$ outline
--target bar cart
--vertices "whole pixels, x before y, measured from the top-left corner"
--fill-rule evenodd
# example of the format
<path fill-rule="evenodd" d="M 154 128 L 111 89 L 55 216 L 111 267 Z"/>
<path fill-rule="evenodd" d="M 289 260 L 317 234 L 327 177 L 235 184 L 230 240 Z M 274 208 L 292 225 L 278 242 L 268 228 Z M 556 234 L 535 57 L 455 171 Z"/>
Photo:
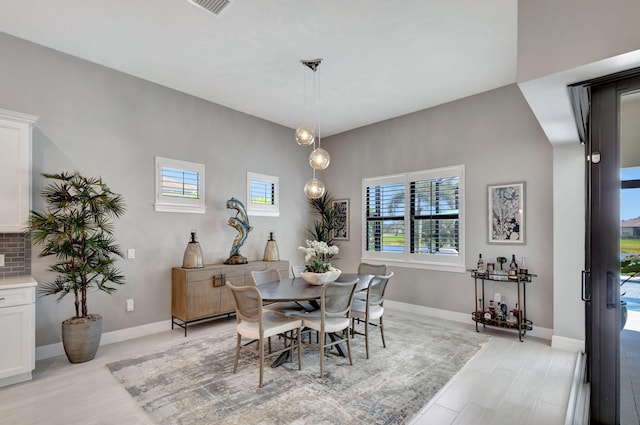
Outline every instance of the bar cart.
<path fill-rule="evenodd" d="M 496 274 L 487 272 L 483 273 L 478 273 L 476 269 L 468 270 L 474 280 L 475 296 L 475 311 L 472 312 L 472 319 L 475 323 L 477 332 L 479 332 L 479 323 L 484 327 L 489 326 L 508 329 L 517 330 L 520 343 L 527 331 L 531 331 L 533 323 L 526 317 L 526 285 L 532 282 L 532 278 L 538 275 L 528 273 L 511 276 L 504 274 Z M 513 316 L 510 320 L 495 317 L 487 308 L 485 304 L 485 281 L 499 282 L 505 285 L 517 285 L 517 308 L 512 310 Z M 479 290 L 481 296 L 479 299 Z"/>

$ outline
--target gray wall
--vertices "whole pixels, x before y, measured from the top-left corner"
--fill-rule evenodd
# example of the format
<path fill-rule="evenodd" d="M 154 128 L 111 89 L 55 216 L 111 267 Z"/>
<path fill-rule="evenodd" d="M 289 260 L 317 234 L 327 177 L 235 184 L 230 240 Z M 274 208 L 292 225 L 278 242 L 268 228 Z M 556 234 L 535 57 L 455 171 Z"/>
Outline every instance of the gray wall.
<path fill-rule="evenodd" d="M 0 33 L 0 54 L 4 58 L 0 73 L 0 108 L 40 116 L 34 135 L 33 184 L 35 210 L 43 208 L 38 194 L 44 182 L 39 173 L 76 170 L 89 175 L 100 175 L 127 200 L 128 212 L 117 224 L 117 236 L 123 249 L 136 248 L 137 259 L 119 262 L 129 282 L 113 295 L 91 294 L 90 310 L 104 315 L 104 332 L 168 319 L 170 315 L 170 268 L 180 264 L 190 229 L 197 229 L 207 263 L 225 260 L 236 232 L 225 223 L 234 212 L 225 208 L 225 202 L 231 195 L 244 200 L 246 171 L 280 176 L 281 190 L 281 218 L 251 218 L 254 229 L 241 252 L 251 260 L 260 259 L 269 231 L 275 230 L 281 257 L 297 264 L 303 260 L 296 247 L 303 242 L 310 217 L 302 186 L 312 173 L 307 164 L 308 149 L 299 148 L 292 139 L 292 130 L 188 96 Z M 351 199 L 351 240 L 341 244 L 342 252 L 336 265 L 344 270 L 354 270 L 360 260 L 361 178 L 459 164 L 466 165 L 466 241 L 468 266 L 472 266 L 479 251 L 486 258 L 514 254 L 526 257 L 529 269 L 540 275 L 528 292 L 529 315 L 537 325 L 552 329 L 552 150 L 516 86 L 510 86 L 324 139 L 324 146 L 332 155 L 331 167 L 320 175 L 335 198 Z M 207 168 L 207 211 L 206 215 L 157 213 L 153 212 L 153 167 L 155 155 L 204 163 Z M 473 310 L 473 284 L 468 275 L 395 267 L 396 277 L 387 295 L 396 301 L 464 313 Z M 486 244 L 486 184 L 523 181 L 527 183 L 526 208 L 527 242 L 525 246 L 507 247 Z M 72 314 L 72 300 L 65 300 L 58 306 L 52 297 L 37 300 L 37 346 L 59 342 L 59 323 Z M 33 248 L 33 275 L 41 281 L 53 277 L 45 271 L 49 260 L 37 259 L 38 247 Z M 130 314 L 123 311 L 126 298 L 135 298 L 136 310 Z M 502 287 L 494 290 L 510 296 Z"/>
<path fill-rule="evenodd" d="M 339 268 L 351 271 L 360 260 L 361 244 L 361 178 L 461 164 L 465 164 L 466 180 L 466 244 L 467 266 L 474 266 L 479 252 L 486 258 L 515 255 L 518 260 L 525 255 L 530 271 L 539 275 L 527 291 L 528 316 L 539 326 L 553 329 L 552 218 L 552 149 L 518 88 L 512 85 L 419 112 L 382 122 L 325 139 L 325 146 L 332 156 L 331 167 L 321 175 L 334 197 L 351 199 L 351 239 L 341 244 Z M 388 290 L 388 298 L 398 301 L 469 314 L 473 309 L 474 295 L 472 281 L 467 273 L 453 273 L 394 267 L 394 279 Z M 487 245 L 487 184 L 526 181 L 526 244 L 522 246 Z M 515 296 L 498 284 L 494 289 L 488 288 L 488 294 L 499 292 L 506 295 L 508 303 L 514 302 Z"/>
<path fill-rule="evenodd" d="M 101 293 L 90 293 L 89 310 L 104 315 L 103 328 L 106 332 L 170 319 L 170 283 L 171 267 L 180 266 L 191 229 L 196 228 L 207 264 L 227 259 L 236 231 L 225 222 L 236 211 L 226 209 L 226 200 L 233 196 L 245 200 L 247 171 L 279 176 L 281 188 L 281 214 L 279 218 L 250 217 L 254 229 L 240 252 L 251 260 L 261 259 L 270 229 L 274 230 L 282 259 L 298 262 L 303 260 L 296 247 L 303 243 L 309 218 L 307 202 L 302 190 L 304 183 L 312 175 L 307 161 L 308 151 L 295 144 L 292 130 L 81 60 L 0 33 L 0 108 L 36 115 L 39 119 L 33 138 L 33 208 L 40 211 L 43 206 L 39 194 L 43 186 L 42 172 L 78 171 L 89 176 L 102 176 L 115 192 L 123 194 L 129 210 L 116 225 L 116 235 L 122 249 L 136 248 L 136 259 L 118 261 L 128 283 L 111 296 Z M 206 166 L 206 214 L 155 213 L 153 208 L 154 192 L 154 156 L 159 156 L 202 163 Z M 60 341 L 60 322 L 73 315 L 72 298 L 68 297 L 58 305 L 53 296 L 36 300 L 36 342 L 38 346 Z M 53 278 L 46 270 L 49 260 L 36 258 L 40 250 L 37 246 L 33 248 L 32 274 L 40 281 Z M 134 297 L 136 311 L 125 314 L 125 301 Z"/>

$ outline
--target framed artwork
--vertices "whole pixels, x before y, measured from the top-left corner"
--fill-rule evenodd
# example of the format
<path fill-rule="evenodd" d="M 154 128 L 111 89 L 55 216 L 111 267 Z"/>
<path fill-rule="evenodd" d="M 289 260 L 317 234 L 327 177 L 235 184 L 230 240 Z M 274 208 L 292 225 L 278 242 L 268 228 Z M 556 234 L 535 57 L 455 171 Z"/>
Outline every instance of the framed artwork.
<path fill-rule="evenodd" d="M 338 240 L 349 240 L 349 199 L 338 199 L 332 201 L 331 206 L 336 211 L 337 217 L 336 219 L 337 223 L 336 227 L 334 231 L 333 239 Z"/>
<path fill-rule="evenodd" d="M 503 244 L 525 244 L 525 182 L 513 183 L 493 185 L 488 185 L 488 243 Z"/>

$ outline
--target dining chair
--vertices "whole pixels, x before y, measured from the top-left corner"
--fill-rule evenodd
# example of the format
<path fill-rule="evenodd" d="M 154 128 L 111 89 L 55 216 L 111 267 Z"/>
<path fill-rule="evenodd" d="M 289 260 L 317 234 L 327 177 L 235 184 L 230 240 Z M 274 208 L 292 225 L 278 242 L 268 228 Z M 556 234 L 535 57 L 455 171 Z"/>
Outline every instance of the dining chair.
<path fill-rule="evenodd" d="M 383 347 L 386 348 L 384 336 L 383 318 L 384 310 L 383 304 L 385 291 L 389 281 L 394 273 L 392 271 L 386 276 L 377 275 L 371 278 L 369 285 L 366 291 L 366 297 L 364 301 L 359 299 L 354 299 L 352 303 L 352 324 L 351 335 L 357 334 L 365 336 L 365 346 L 366 358 L 369 359 L 369 326 L 377 326 L 380 330 Z M 364 333 L 355 329 L 356 322 L 359 323 L 364 322 Z M 378 319 L 378 323 L 372 322 Z"/>
<path fill-rule="evenodd" d="M 387 264 L 378 264 L 360 263 L 358 267 L 358 274 L 363 275 L 367 274 L 372 275 L 387 275 Z"/>
<path fill-rule="evenodd" d="M 352 281 L 342 282 L 328 282 L 324 284 L 321 290 L 320 309 L 315 311 L 302 314 L 295 314 L 291 317 L 302 319 L 303 327 L 308 329 L 317 331 L 319 334 L 319 341 L 317 346 L 309 342 L 304 342 L 303 344 L 319 351 L 320 363 L 320 377 L 323 377 L 325 349 L 335 346 L 339 344 L 346 343 L 348 356 L 350 365 L 353 365 L 350 343 L 350 332 L 351 318 L 350 314 L 352 301 L 355 288 L 358 283 L 358 278 Z M 329 334 L 331 341 L 327 343 L 327 334 Z M 342 332 L 342 337 L 337 333 Z"/>
<path fill-rule="evenodd" d="M 360 263 L 358 267 L 358 275 L 386 275 L 388 269 L 386 264 L 378 264 Z M 359 291 L 354 294 L 354 298 L 360 300 L 366 300 L 366 290 L 362 290 L 364 291 Z"/>
<path fill-rule="evenodd" d="M 292 273 L 294 278 L 296 277 L 300 277 L 301 275 L 301 273 L 303 273 L 305 269 L 305 267 L 303 264 L 302 266 L 298 265 L 292 265 Z"/>
<path fill-rule="evenodd" d="M 236 374 L 240 350 L 244 349 L 259 356 L 259 388 L 262 388 L 265 355 L 264 350 L 264 339 L 277 335 L 284 336 L 284 348 L 277 351 L 269 351 L 268 357 L 280 354 L 286 351 L 290 351 L 289 358 L 293 358 L 293 349 L 298 348 L 298 369 L 301 370 L 301 320 L 282 317 L 270 311 L 263 311 L 262 300 L 259 290 L 253 286 L 236 287 L 227 281 L 226 285 L 232 292 L 235 305 L 237 322 L 236 327 L 237 333 L 235 357 L 233 373 Z M 284 334 L 295 331 L 296 337 L 288 337 Z M 250 339 L 248 343 L 242 344 L 242 337 Z M 255 342 L 256 348 L 249 346 Z"/>
<path fill-rule="evenodd" d="M 264 309 L 271 311 L 284 317 L 289 317 L 294 313 L 298 313 L 305 310 L 301 305 L 295 302 L 288 302 L 284 301 L 282 302 L 274 302 L 263 306 Z M 280 281 L 280 275 L 278 271 L 274 269 L 268 269 L 263 271 L 252 271 L 251 274 L 254 284 L 257 285 Z"/>

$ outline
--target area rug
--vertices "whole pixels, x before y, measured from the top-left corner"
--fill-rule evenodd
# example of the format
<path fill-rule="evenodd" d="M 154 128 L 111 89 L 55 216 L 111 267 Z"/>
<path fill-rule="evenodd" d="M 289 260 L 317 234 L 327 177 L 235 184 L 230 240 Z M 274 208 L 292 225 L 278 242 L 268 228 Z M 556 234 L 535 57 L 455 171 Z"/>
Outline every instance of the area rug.
<path fill-rule="evenodd" d="M 157 424 L 236 424 L 241 425 L 276 424 L 402 424 L 411 419 L 466 363 L 488 340 L 488 336 L 471 331 L 446 328 L 390 316 L 385 321 L 385 336 L 387 348 L 383 348 L 377 328 L 370 336 L 370 359 L 364 357 L 364 337 L 356 336 L 352 341 L 353 366 L 349 365 L 348 359 L 330 354 L 325 358 L 324 377 L 319 379 L 319 353 L 309 348 L 303 348 L 303 367 L 299 372 L 296 361 L 275 368 L 265 367 L 263 388 L 258 388 L 258 370 L 257 357 L 242 352 L 236 375 L 232 373 L 235 344 L 235 330 L 215 337 L 205 337 L 180 344 L 165 351 L 114 362 L 106 366 Z"/>

